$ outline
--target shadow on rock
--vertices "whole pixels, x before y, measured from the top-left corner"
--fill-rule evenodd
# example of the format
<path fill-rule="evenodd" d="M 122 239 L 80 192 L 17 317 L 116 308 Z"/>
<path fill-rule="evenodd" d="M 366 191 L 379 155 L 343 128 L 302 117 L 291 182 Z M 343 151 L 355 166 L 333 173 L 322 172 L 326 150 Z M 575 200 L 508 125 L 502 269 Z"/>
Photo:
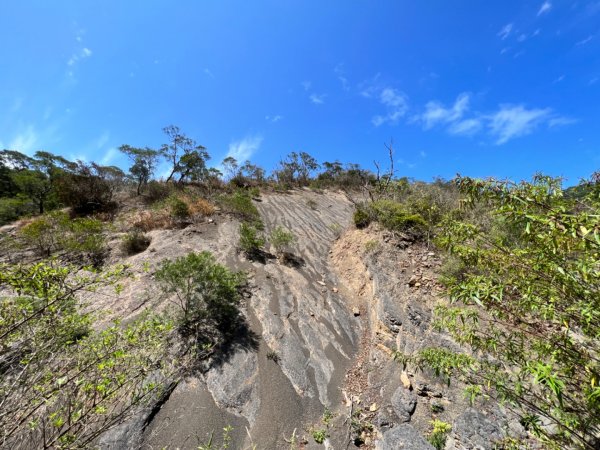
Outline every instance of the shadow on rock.
<path fill-rule="evenodd" d="M 261 249 L 257 249 L 253 251 L 245 253 L 247 258 L 251 261 L 258 262 L 262 264 L 267 264 L 268 260 L 272 260 L 276 259 L 276 256 L 268 252 Z"/>
<path fill-rule="evenodd" d="M 305 260 L 301 257 L 288 252 L 283 252 L 280 258 L 281 262 L 285 265 L 289 267 L 296 268 L 300 268 L 305 266 L 306 264 Z"/>

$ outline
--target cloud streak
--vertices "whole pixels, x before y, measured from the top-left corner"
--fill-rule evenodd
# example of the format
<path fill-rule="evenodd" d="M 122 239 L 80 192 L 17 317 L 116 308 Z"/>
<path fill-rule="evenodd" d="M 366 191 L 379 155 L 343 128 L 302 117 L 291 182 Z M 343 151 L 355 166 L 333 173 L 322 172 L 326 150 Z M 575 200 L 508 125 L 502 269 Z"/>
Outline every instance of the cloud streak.
<path fill-rule="evenodd" d="M 262 136 L 258 135 L 251 135 L 247 136 L 240 140 L 232 142 L 229 146 L 228 152 L 225 157 L 231 157 L 235 158 L 239 162 L 243 162 L 250 159 L 254 155 L 261 145 L 263 140 Z"/>
<path fill-rule="evenodd" d="M 272 116 L 268 115 L 266 117 L 265 115 L 265 120 L 272 123 L 276 123 L 284 118 L 283 117 L 282 115 L 276 115 Z"/>
<path fill-rule="evenodd" d="M 421 124 L 424 130 L 429 130 L 441 126 L 448 134 L 458 136 L 471 136 L 481 133 L 485 133 L 493 139 L 496 145 L 502 145 L 509 141 L 532 133 L 541 126 L 551 128 L 573 124 L 577 120 L 556 114 L 551 108 L 529 108 L 523 105 L 501 104 L 495 111 L 486 114 L 476 113 L 469 113 L 470 107 L 470 95 L 466 93 L 461 93 L 452 106 L 448 107 L 437 101 L 431 101 L 426 104 L 424 112 L 411 118 L 409 122 Z"/>
<path fill-rule="evenodd" d="M 449 108 L 445 108 L 442 104 L 436 101 L 431 101 L 426 104 L 425 108 L 425 112 L 415 118 L 415 120 L 423 124 L 424 129 L 429 129 L 439 124 L 446 124 L 460 120 L 469 108 L 470 97 L 468 93 L 462 93 L 457 98 L 453 106 Z"/>
<path fill-rule="evenodd" d="M 371 99 L 376 99 L 381 105 L 385 107 L 386 113 L 376 115 L 371 118 L 371 122 L 376 128 L 387 123 L 393 125 L 397 124 L 400 119 L 405 116 L 408 110 L 408 97 L 402 92 L 389 86 L 383 87 L 372 85 L 361 91 L 361 96 Z"/>
<path fill-rule="evenodd" d="M 508 38 L 508 37 L 511 33 L 513 28 L 513 24 L 511 23 L 510 23 L 506 25 L 496 34 L 502 39 L 500 40 L 504 40 Z"/>
<path fill-rule="evenodd" d="M 318 105 L 324 104 L 324 99 L 326 95 L 327 94 L 316 94 L 314 93 L 309 96 L 311 103 Z"/>
<path fill-rule="evenodd" d="M 552 6 L 551 2 L 547 1 L 545 1 L 541 6 L 537 14 L 538 17 L 544 14 L 549 12 L 552 8 Z"/>
<path fill-rule="evenodd" d="M 531 133 L 544 122 L 548 123 L 552 116 L 552 110 L 549 108 L 540 109 L 536 108 L 532 109 L 528 109 L 521 105 L 501 105 L 498 111 L 488 117 L 490 134 L 496 139 L 496 144 L 500 145 L 505 143 L 512 139 L 526 135 Z"/>

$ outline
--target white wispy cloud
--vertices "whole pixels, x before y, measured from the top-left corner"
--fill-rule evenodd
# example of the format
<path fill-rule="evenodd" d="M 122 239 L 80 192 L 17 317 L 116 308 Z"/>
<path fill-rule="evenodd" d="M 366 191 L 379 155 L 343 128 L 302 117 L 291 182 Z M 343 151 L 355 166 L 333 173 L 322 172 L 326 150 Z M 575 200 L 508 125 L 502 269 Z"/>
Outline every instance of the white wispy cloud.
<path fill-rule="evenodd" d="M 215 76 L 210 69 L 206 68 L 204 68 L 203 71 L 203 73 L 209 77 L 214 79 L 215 77 Z"/>
<path fill-rule="evenodd" d="M 539 10 L 538 11 L 537 16 L 539 16 L 548 12 L 551 10 L 552 6 L 551 2 L 547 1 L 545 1 L 541 6 Z"/>
<path fill-rule="evenodd" d="M 88 58 L 92 56 L 92 52 L 89 48 L 85 47 L 83 49 L 76 53 L 71 56 L 67 63 L 68 66 L 73 66 L 79 61 Z"/>
<path fill-rule="evenodd" d="M 577 42 L 576 44 L 577 46 L 581 46 L 586 44 L 590 42 L 593 38 L 593 36 L 591 35 L 586 38 L 582 40 Z"/>
<path fill-rule="evenodd" d="M 312 83 L 309 81 L 303 81 L 301 84 L 304 90 L 307 91 L 311 89 Z"/>
<path fill-rule="evenodd" d="M 348 80 L 346 77 L 342 62 L 334 68 L 334 72 L 336 75 L 341 84 L 344 91 L 349 91 L 350 89 Z"/>
<path fill-rule="evenodd" d="M 103 165 L 108 165 L 112 163 L 116 158 L 119 154 L 119 150 L 114 147 L 110 147 L 105 153 L 99 162 Z"/>
<path fill-rule="evenodd" d="M 105 145 L 108 141 L 110 138 L 110 132 L 106 131 L 105 130 L 96 140 L 94 144 L 96 148 L 96 149 L 100 149 L 105 146 Z"/>
<path fill-rule="evenodd" d="M 326 94 L 316 94 L 314 93 L 309 96 L 310 101 L 314 104 L 315 104 L 319 105 L 324 103 L 324 99 L 326 96 Z"/>
<path fill-rule="evenodd" d="M 470 97 L 468 93 L 461 93 L 457 98 L 453 106 L 448 108 L 444 107 L 440 102 L 434 101 L 428 102 L 425 106 L 425 112 L 415 117 L 414 120 L 421 123 L 425 129 L 429 129 L 439 124 L 447 124 L 460 120 L 469 108 Z"/>
<path fill-rule="evenodd" d="M 542 124 L 552 119 L 552 110 L 549 108 L 537 109 L 539 108 L 528 109 L 521 105 L 501 105 L 498 111 L 488 117 L 490 133 L 496 140 L 496 144 L 500 145 L 505 143 L 512 139 L 529 134 Z"/>
<path fill-rule="evenodd" d="M 496 34 L 503 40 L 504 40 L 511 34 L 513 27 L 513 25 L 514 24 L 510 23 L 506 25 Z"/>
<path fill-rule="evenodd" d="M 13 150 L 19 151 L 27 154 L 31 154 L 35 151 L 40 150 L 39 145 L 40 140 L 36 131 L 33 125 L 28 125 L 23 129 L 18 132 L 8 144 L 8 149 Z"/>
<path fill-rule="evenodd" d="M 471 118 L 467 119 L 453 123 L 448 127 L 448 133 L 455 135 L 464 135 L 469 136 L 474 134 L 480 131 L 482 127 L 482 121 L 477 118 Z"/>
<path fill-rule="evenodd" d="M 553 83 L 558 83 L 564 80 L 565 79 L 565 75 L 563 75 L 565 74 L 561 75 L 555 79 L 554 78 Z"/>
<path fill-rule="evenodd" d="M 262 136 L 258 135 L 251 135 L 247 136 L 240 140 L 232 142 L 229 146 L 228 152 L 225 157 L 231 157 L 235 158 L 238 162 L 243 162 L 250 159 L 255 152 L 259 149 L 261 144 L 263 140 Z"/>
<path fill-rule="evenodd" d="M 283 116 L 281 115 L 276 115 L 272 116 L 269 115 L 265 116 L 265 120 L 272 123 L 275 123 L 283 119 Z"/>
<path fill-rule="evenodd" d="M 553 128 L 553 127 L 569 125 L 576 123 L 577 123 L 577 119 L 575 119 L 567 117 L 558 116 L 558 117 L 551 118 L 548 122 L 548 127 Z"/>
<path fill-rule="evenodd" d="M 522 105 L 501 104 L 495 111 L 486 114 L 469 112 L 470 95 L 462 92 L 451 107 L 446 107 L 438 101 L 431 101 L 426 104 L 424 112 L 411 118 L 408 123 L 421 124 L 425 131 L 441 125 L 448 134 L 454 135 L 471 136 L 482 133 L 486 134 L 494 140 L 497 145 L 501 145 L 513 139 L 530 134 L 541 126 L 551 128 L 573 124 L 578 120 L 562 116 L 550 108 L 529 108 Z"/>
<path fill-rule="evenodd" d="M 378 97 L 379 102 L 386 107 L 387 113 L 378 115 L 372 117 L 371 122 L 374 126 L 378 127 L 384 124 L 384 123 L 395 124 L 404 116 L 408 110 L 408 100 L 405 94 L 391 87 L 385 87 L 380 90 Z M 362 95 L 370 99 L 374 93 L 374 92 L 367 95 L 363 92 Z"/>

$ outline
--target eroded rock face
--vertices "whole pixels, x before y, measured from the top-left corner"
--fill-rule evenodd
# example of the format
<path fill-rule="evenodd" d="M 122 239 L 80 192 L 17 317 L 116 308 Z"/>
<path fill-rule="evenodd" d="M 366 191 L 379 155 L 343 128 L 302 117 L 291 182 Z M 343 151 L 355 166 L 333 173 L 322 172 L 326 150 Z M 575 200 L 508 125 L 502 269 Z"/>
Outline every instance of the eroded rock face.
<path fill-rule="evenodd" d="M 408 424 L 401 424 L 384 433 L 381 440 L 377 442 L 376 447 L 377 450 L 435 450 L 433 446 L 427 442 L 415 428 Z"/>
<path fill-rule="evenodd" d="M 479 448 L 493 448 L 493 443 L 507 436 L 518 435 L 518 422 L 492 403 L 477 404 L 478 410 L 469 407 L 461 383 L 454 379 L 450 385 L 431 371 L 407 371 L 392 358 L 395 352 L 408 355 L 428 347 L 444 347 L 460 352 L 460 347 L 448 337 L 433 328 L 433 309 L 441 297 L 442 287 L 435 281 L 441 261 L 427 246 L 417 243 L 396 245 L 393 238 L 385 237 L 386 232 L 372 226 L 364 230 L 350 230 L 335 244 L 333 256 L 345 282 L 361 292 L 361 299 L 369 304 L 368 326 L 370 330 L 369 355 L 366 369 L 369 373 L 368 383 L 362 394 L 370 402 L 376 402 L 384 406 L 371 419 L 381 435 L 378 448 L 393 449 L 431 447 L 422 437 L 430 435 L 432 428 L 431 421 L 436 419 L 453 425 L 453 431 L 447 435 L 446 450 L 463 450 Z M 365 251 L 366 243 L 375 241 L 380 244 L 375 250 Z M 408 436 L 421 436 L 415 439 L 416 444 L 408 443 Z"/>
<path fill-rule="evenodd" d="M 343 292 L 338 289 L 340 282 L 330 265 L 329 252 L 340 231 L 350 223 L 352 204 L 341 194 L 317 194 L 307 191 L 298 191 L 283 195 L 263 195 L 262 201 L 256 203 L 265 225 L 265 235 L 277 226 L 284 226 L 294 233 L 298 242 L 292 249 L 297 264 L 286 265 L 274 258 L 267 258 L 266 263 L 249 261 L 236 252 L 237 225 L 216 223 L 217 237 L 209 244 L 218 259 L 233 269 L 246 271 L 250 277 L 251 295 L 247 302 L 246 315 L 251 331 L 257 336 L 255 348 L 242 347 L 232 350 L 225 360 L 211 366 L 207 372 L 198 376 L 195 389 L 178 388 L 148 426 L 143 438 L 142 448 L 159 448 L 165 445 L 182 448 L 196 448 L 214 434 L 217 443 L 225 426 L 234 426 L 231 448 L 249 448 L 274 449 L 286 447 L 282 439 L 320 422 L 325 406 L 334 409 L 342 403 L 341 387 L 359 344 L 361 326 Z M 329 444 L 340 449 L 345 435 L 332 433 Z M 191 242 L 203 242 L 203 234 L 189 234 Z M 165 426 L 177 416 L 177 423 Z M 315 202 L 310 208 L 307 203 L 309 199 Z M 182 246 L 187 242 L 183 236 Z"/>
<path fill-rule="evenodd" d="M 391 402 L 393 409 L 401 423 L 405 422 L 409 422 L 411 417 L 415 410 L 417 403 L 417 395 L 412 391 L 403 387 L 398 387 L 391 398 Z"/>

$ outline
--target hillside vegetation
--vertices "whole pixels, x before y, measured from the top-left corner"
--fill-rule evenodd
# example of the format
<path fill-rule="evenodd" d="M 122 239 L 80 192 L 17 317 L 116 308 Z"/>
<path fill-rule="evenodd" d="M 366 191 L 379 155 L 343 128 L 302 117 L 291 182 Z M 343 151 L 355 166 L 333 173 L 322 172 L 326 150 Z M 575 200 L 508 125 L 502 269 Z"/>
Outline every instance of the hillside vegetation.
<path fill-rule="evenodd" d="M 353 208 L 353 226 L 376 235 L 364 252 L 374 252 L 384 243 L 403 249 L 413 246 L 444 255 L 437 275 L 445 290 L 437 293 L 433 316 L 434 329 L 452 343 L 408 349 L 397 346 L 387 357 L 406 371 L 429 373 L 452 386 L 460 386 L 472 406 L 492 401 L 513 411 L 524 431 L 520 436 L 505 435 L 494 441 L 495 448 L 599 448 L 600 435 L 600 180 L 597 175 L 565 191 L 560 180 L 540 175 L 520 183 L 464 177 L 427 183 L 396 177 L 390 148 L 390 171 L 376 174 L 351 163 L 319 162 L 308 153 L 290 153 L 270 174 L 249 161 L 239 162 L 229 156 L 220 164 L 225 174 L 208 166 L 209 151 L 172 126 L 164 128 L 168 142 L 158 150 L 124 145 L 119 148 L 132 162 L 127 174 L 119 168 L 66 159 L 43 151 L 31 157 L 13 150 L 0 151 L 0 267 L 0 447 L 5 448 L 84 448 L 98 446 L 106 434 L 141 413 L 161 406 L 183 381 L 225 364 L 237 348 L 256 353 L 261 331 L 271 349 L 277 342 L 251 297 L 260 291 L 258 266 L 278 263 L 279 279 L 265 271 L 264 288 L 277 281 L 326 286 L 326 262 L 309 262 L 307 258 L 328 251 L 294 232 L 293 211 L 282 217 L 265 217 L 265 212 L 285 208 L 285 202 L 261 199 L 307 192 L 322 197 L 306 197 L 304 218 L 323 213 L 341 194 Z M 159 231 L 211 233 L 209 226 L 219 220 L 235 237 L 236 264 L 229 254 L 201 250 L 140 264 L 137 255 L 148 254 Z M 314 442 L 323 443 L 336 426 L 348 428 L 338 438 L 345 444 L 371 448 L 378 436 L 368 411 L 356 410 L 351 397 L 349 421 L 327 414 L 305 434 Z M 339 375 L 312 360 L 318 393 L 296 381 L 292 363 L 305 349 L 298 349 L 298 355 L 270 350 L 265 356 L 290 379 L 297 396 L 310 391 L 327 409 L 335 403 L 322 386 Z M 337 333 L 348 336 L 335 349 L 350 362 L 370 338 L 357 342 L 353 336 L 374 331 L 372 319 L 350 331 L 334 321 L 336 315 L 369 315 L 368 309 L 332 306 L 326 316 Z M 129 315 L 101 307 L 100 297 L 117 299 L 130 280 L 142 277 L 156 289 Z M 425 437 L 434 448 L 444 449 L 453 426 L 439 419 L 439 404 Z M 346 231 L 346 225 L 328 217 L 318 229 L 329 245 Z M 172 167 L 166 180 L 156 180 L 154 172 L 161 158 Z M 282 445 L 292 448 L 304 444 L 295 434 Z M 221 438 L 226 449 L 232 429 Z M 329 349 L 316 356 L 326 362 Z M 311 404 L 302 420 L 315 412 Z M 338 294 L 337 283 L 326 295 Z M 298 275 L 306 265 L 306 281 Z M 286 313 L 279 310 L 269 321 Z"/>

